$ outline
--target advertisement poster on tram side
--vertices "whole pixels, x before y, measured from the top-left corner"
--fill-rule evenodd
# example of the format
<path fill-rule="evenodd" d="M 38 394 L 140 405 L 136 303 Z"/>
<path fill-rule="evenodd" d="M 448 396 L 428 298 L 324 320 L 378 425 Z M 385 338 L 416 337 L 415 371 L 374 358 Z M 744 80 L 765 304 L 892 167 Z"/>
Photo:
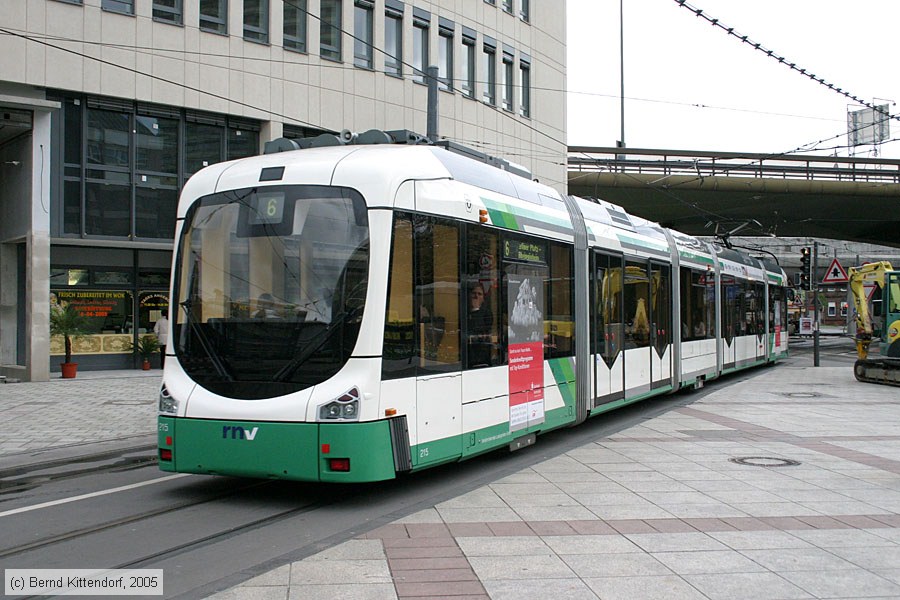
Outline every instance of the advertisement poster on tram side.
<path fill-rule="evenodd" d="M 774 324 L 775 322 L 774 331 L 775 331 L 774 342 L 775 348 L 780 348 L 781 344 L 781 306 L 780 302 L 774 302 Z"/>
<path fill-rule="evenodd" d="M 508 326 L 510 431 L 520 430 L 544 421 L 543 341 L 543 298 L 544 282 L 541 276 L 518 274 L 508 274 L 509 320 Z"/>

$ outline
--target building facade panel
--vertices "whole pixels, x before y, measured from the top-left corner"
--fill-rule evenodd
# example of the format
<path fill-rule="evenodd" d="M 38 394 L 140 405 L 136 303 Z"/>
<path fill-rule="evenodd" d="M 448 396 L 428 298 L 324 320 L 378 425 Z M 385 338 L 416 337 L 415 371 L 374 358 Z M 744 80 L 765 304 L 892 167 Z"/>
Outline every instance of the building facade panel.
<path fill-rule="evenodd" d="M 168 281 L 173 224 L 169 215 L 186 178 L 207 164 L 258 153 L 266 140 L 282 135 L 311 135 L 342 130 L 405 129 L 426 133 L 427 90 L 420 71 L 430 63 L 440 66 L 439 135 L 524 165 L 540 180 L 565 191 L 564 162 L 550 156 L 565 154 L 565 2 L 528 4 L 528 19 L 522 18 L 523 2 L 395 0 L 305 0 L 308 16 L 271 1 L 246 4 L 243 0 L 203 3 L 186 1 L 155 13 L 151 0 L 62 2 L 55 0 L 0 0 L 3 25 L 23 34 L 0 36 L 0 108 L 20 108 L 33 119 L 17 139 L 0 136 L 0 154 L 29 176 L 0 170 L 0 215 L 9 216 L 0 227 L 0 273 L 14 274 L 15 288 L 4 278 L 0 292 L 0 372 L 37 380 L 58 369 L 57 347 L 48 335 L 49 298 L 92 298 L 93 333 L 78 359 L 84 368 L 122 368 L 134 366 L 122 342 L 147 331 L 158 314 Z M 498 86 L 492 103 L 485 103 L 483 49 L 486 40 L 496 49 L 491 66 Z M 396 58 L 383 53 L 390 39 Z M 474 48 L 474 63 L 468 60 L 467 48 Z M 413 65 L 420 56 L 419 82 Z M 32 215 L 23 222 L 13 215 Z"/>

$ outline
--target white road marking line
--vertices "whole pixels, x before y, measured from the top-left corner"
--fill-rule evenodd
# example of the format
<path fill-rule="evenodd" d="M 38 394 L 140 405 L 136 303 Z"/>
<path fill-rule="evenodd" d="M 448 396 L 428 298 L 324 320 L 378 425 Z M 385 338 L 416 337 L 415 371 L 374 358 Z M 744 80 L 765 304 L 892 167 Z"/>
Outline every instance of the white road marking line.
<path fill-rule="evenodd" d="M 110 489 L 57 500 L 11 510 L 0 512 L 0 518 L 12 515 L 77 501 L 124 491 L 167 481 L 191 475 L 186 473 L 181 473 L 151 480 Z"/>

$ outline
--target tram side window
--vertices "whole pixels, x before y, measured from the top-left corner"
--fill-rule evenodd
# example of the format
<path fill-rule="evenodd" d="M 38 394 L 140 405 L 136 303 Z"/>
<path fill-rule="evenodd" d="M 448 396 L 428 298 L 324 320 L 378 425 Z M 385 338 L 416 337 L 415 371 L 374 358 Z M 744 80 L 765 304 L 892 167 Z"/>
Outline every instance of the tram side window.
<path fill-rule="evenodd" d="M 419 330 L 419 373 L 444 372 L 461 369 L 460 326 L 460 270 L 459 251 L 460 245 L 459 226 L 451 221 L 425 216 L 416 216 L 414 221 L 416 258 L 415 265 L 415 288 Z"/>
<path fill-rule="evenodd" d="M 600 354 L 608 365 L 612 364 L 620 351 L 624 342 L 623 297 L 623 277 L 622 258 L 597 253 L 594 257 L 594 264 L 593 307 L 595 319 L 593 323 L 594 337 L 593 351 Z"/>
<path fill-rule="evenodd" d="M 740 335 L 739 327 L 738 323 L 742 321 L 739 298 L 742 286 L 731 277 L 727 276 L 723 278 L 722 289 L 722 309 L 721 318 L 722 336 L 730 342 L 736 335 Z"/>
<path fill-rule="evenodd" d="M 764 289 L 763 284 L 744 281 L 741 287 L 741 314 L 740 312 L 742 334 L 749 335 L 762 334 L 764 331 L 763 319 L 764 309 L 763 301 L 764 297 Z"/>
<path fill-rule="evenodd" d="M 625 348 L 638 348 L 650 346 L 650 281 L 645 263 L 626 261 L 624 287 L 625 325 Z"/>
<path fill-rule="evenodd" d="M 459 226 L 453 222 L 426 216 L 395 215 L 383 356 L 383 373 L 387 379 L 458 370 L 461 364 L 460 333 L 460 311 Z"/>
<path fill-rule="evenodd" d="M 709 272 L 704 272 L 682 267 L 680 271 L 681 281 L 681 308 L 682 340 L 687 341 L 713 338 L 715 334 L 715 295 L 714 276 Z"/>
<path fill-rule="evenodd" d="M 499 242 L 499 232 L 470 225 L 467 231 L 465 258 L 465 268 L 466 314 L 464 335 L 466 340 L 466 368 L 473 369 L 501 364 L 503 359 L 500 331 L 500 317 L 499 258 L 498 254 Z"/>
<path fill-rule="evenodd" d="M 786 316 L 785 291 L 784 288 L 772 285 L 769 289 L 769 309 L 768 318 L 770 333 L 775 333 L 776 327 L 780 327 L 780 331 L 787 331 Z"/>
<path fill-rule="evenodd" d="M 652 265 L 652 298 L 653 302 L 652 309 L 653 326 L 656 335 L 655 344 L 657 350 L 661 355 L 672 341 L 671 327 L 670 276 L 670 267 L 662 265 Z"/>
<path fill-rule="evenodd" d="M 765 312 L 765 302 L 766 296 L 764 283 L 754 283 L 755 309 L 755 330 L 758 335 L 762 335 L 765 334 L 766 315 Z"/>
<path fill-rule="evenodd" d="M 388 296 L 385 324 L 382 367 L 385 378 L 398 378 L 414 376 L 416 372 L 416 317 L 414 313 L 413 292 L 413 225 L 411 217 L 407 215 L 397 214 L 394 221 L 389 275 Z"/>
<path fill-rule="evenodd" d="M 753 320 L 751 310 L 751 289 L 747 281 L 742 281 L 738 283 L 738 294 L 737 301 L 738 305 L 736 319 L 737 330 L 735 335 L 746 335 L 752 332 L 749 329 L 752 325 Z"/>
<path fill-rule="evenodd" d="M 788 330 L 788 296 L 786 288 L 779 288 L 781 292 L 781 296 L 779 302 L 781 313 L 780 323 L 782 328 L 782 331 L 787 332 Z"/>
<path fill-rule="evenodd" d="M 760 315 L 758 307 L 761 301 L 757 297 L 757 287 L 751 282 L 744 280 L 733 281 L 733 283 L 723 284 L 723 328 L 724 336 L 729 339 L 732 337 L 755 334 L 758 328 L 756 323 Z"/>
<path fill-rule="evenodd" d="M 598 333 L 603 331 L 604 324 L 602 310 L 600 303 L 601 293 L 601 285 L 607 265 L 599 263 L 599 256 L 595 253 L 591 255 L 591 264 L 589 276 L 590 295 L 589 304 L 589 314 L 591 335 L 589 352 L 593 355 L 601 353 L 605 350 L 604 336 Z"/>
<path fill-rule="evenodd" d="M 547 289 L 545 296 L 549 301 L 546 308 L 545 333 L 545 359 L 574 355 L 575 326 L 574 309 L 573 251 L 571 246 L 554 243 L 550 245 L 550 275 L 546 282 Z"/>

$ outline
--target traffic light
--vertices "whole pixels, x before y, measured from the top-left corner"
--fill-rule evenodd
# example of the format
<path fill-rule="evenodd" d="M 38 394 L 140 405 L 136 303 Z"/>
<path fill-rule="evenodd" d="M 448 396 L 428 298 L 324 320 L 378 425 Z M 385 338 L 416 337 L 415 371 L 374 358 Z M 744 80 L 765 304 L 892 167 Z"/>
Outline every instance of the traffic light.
<path fill-rule="evenodd" d="M 801 289 L 809 290 L 811 282 L 811 249 L 808 247 L 803 247 L 801 251 L 800 285 Z"/>

